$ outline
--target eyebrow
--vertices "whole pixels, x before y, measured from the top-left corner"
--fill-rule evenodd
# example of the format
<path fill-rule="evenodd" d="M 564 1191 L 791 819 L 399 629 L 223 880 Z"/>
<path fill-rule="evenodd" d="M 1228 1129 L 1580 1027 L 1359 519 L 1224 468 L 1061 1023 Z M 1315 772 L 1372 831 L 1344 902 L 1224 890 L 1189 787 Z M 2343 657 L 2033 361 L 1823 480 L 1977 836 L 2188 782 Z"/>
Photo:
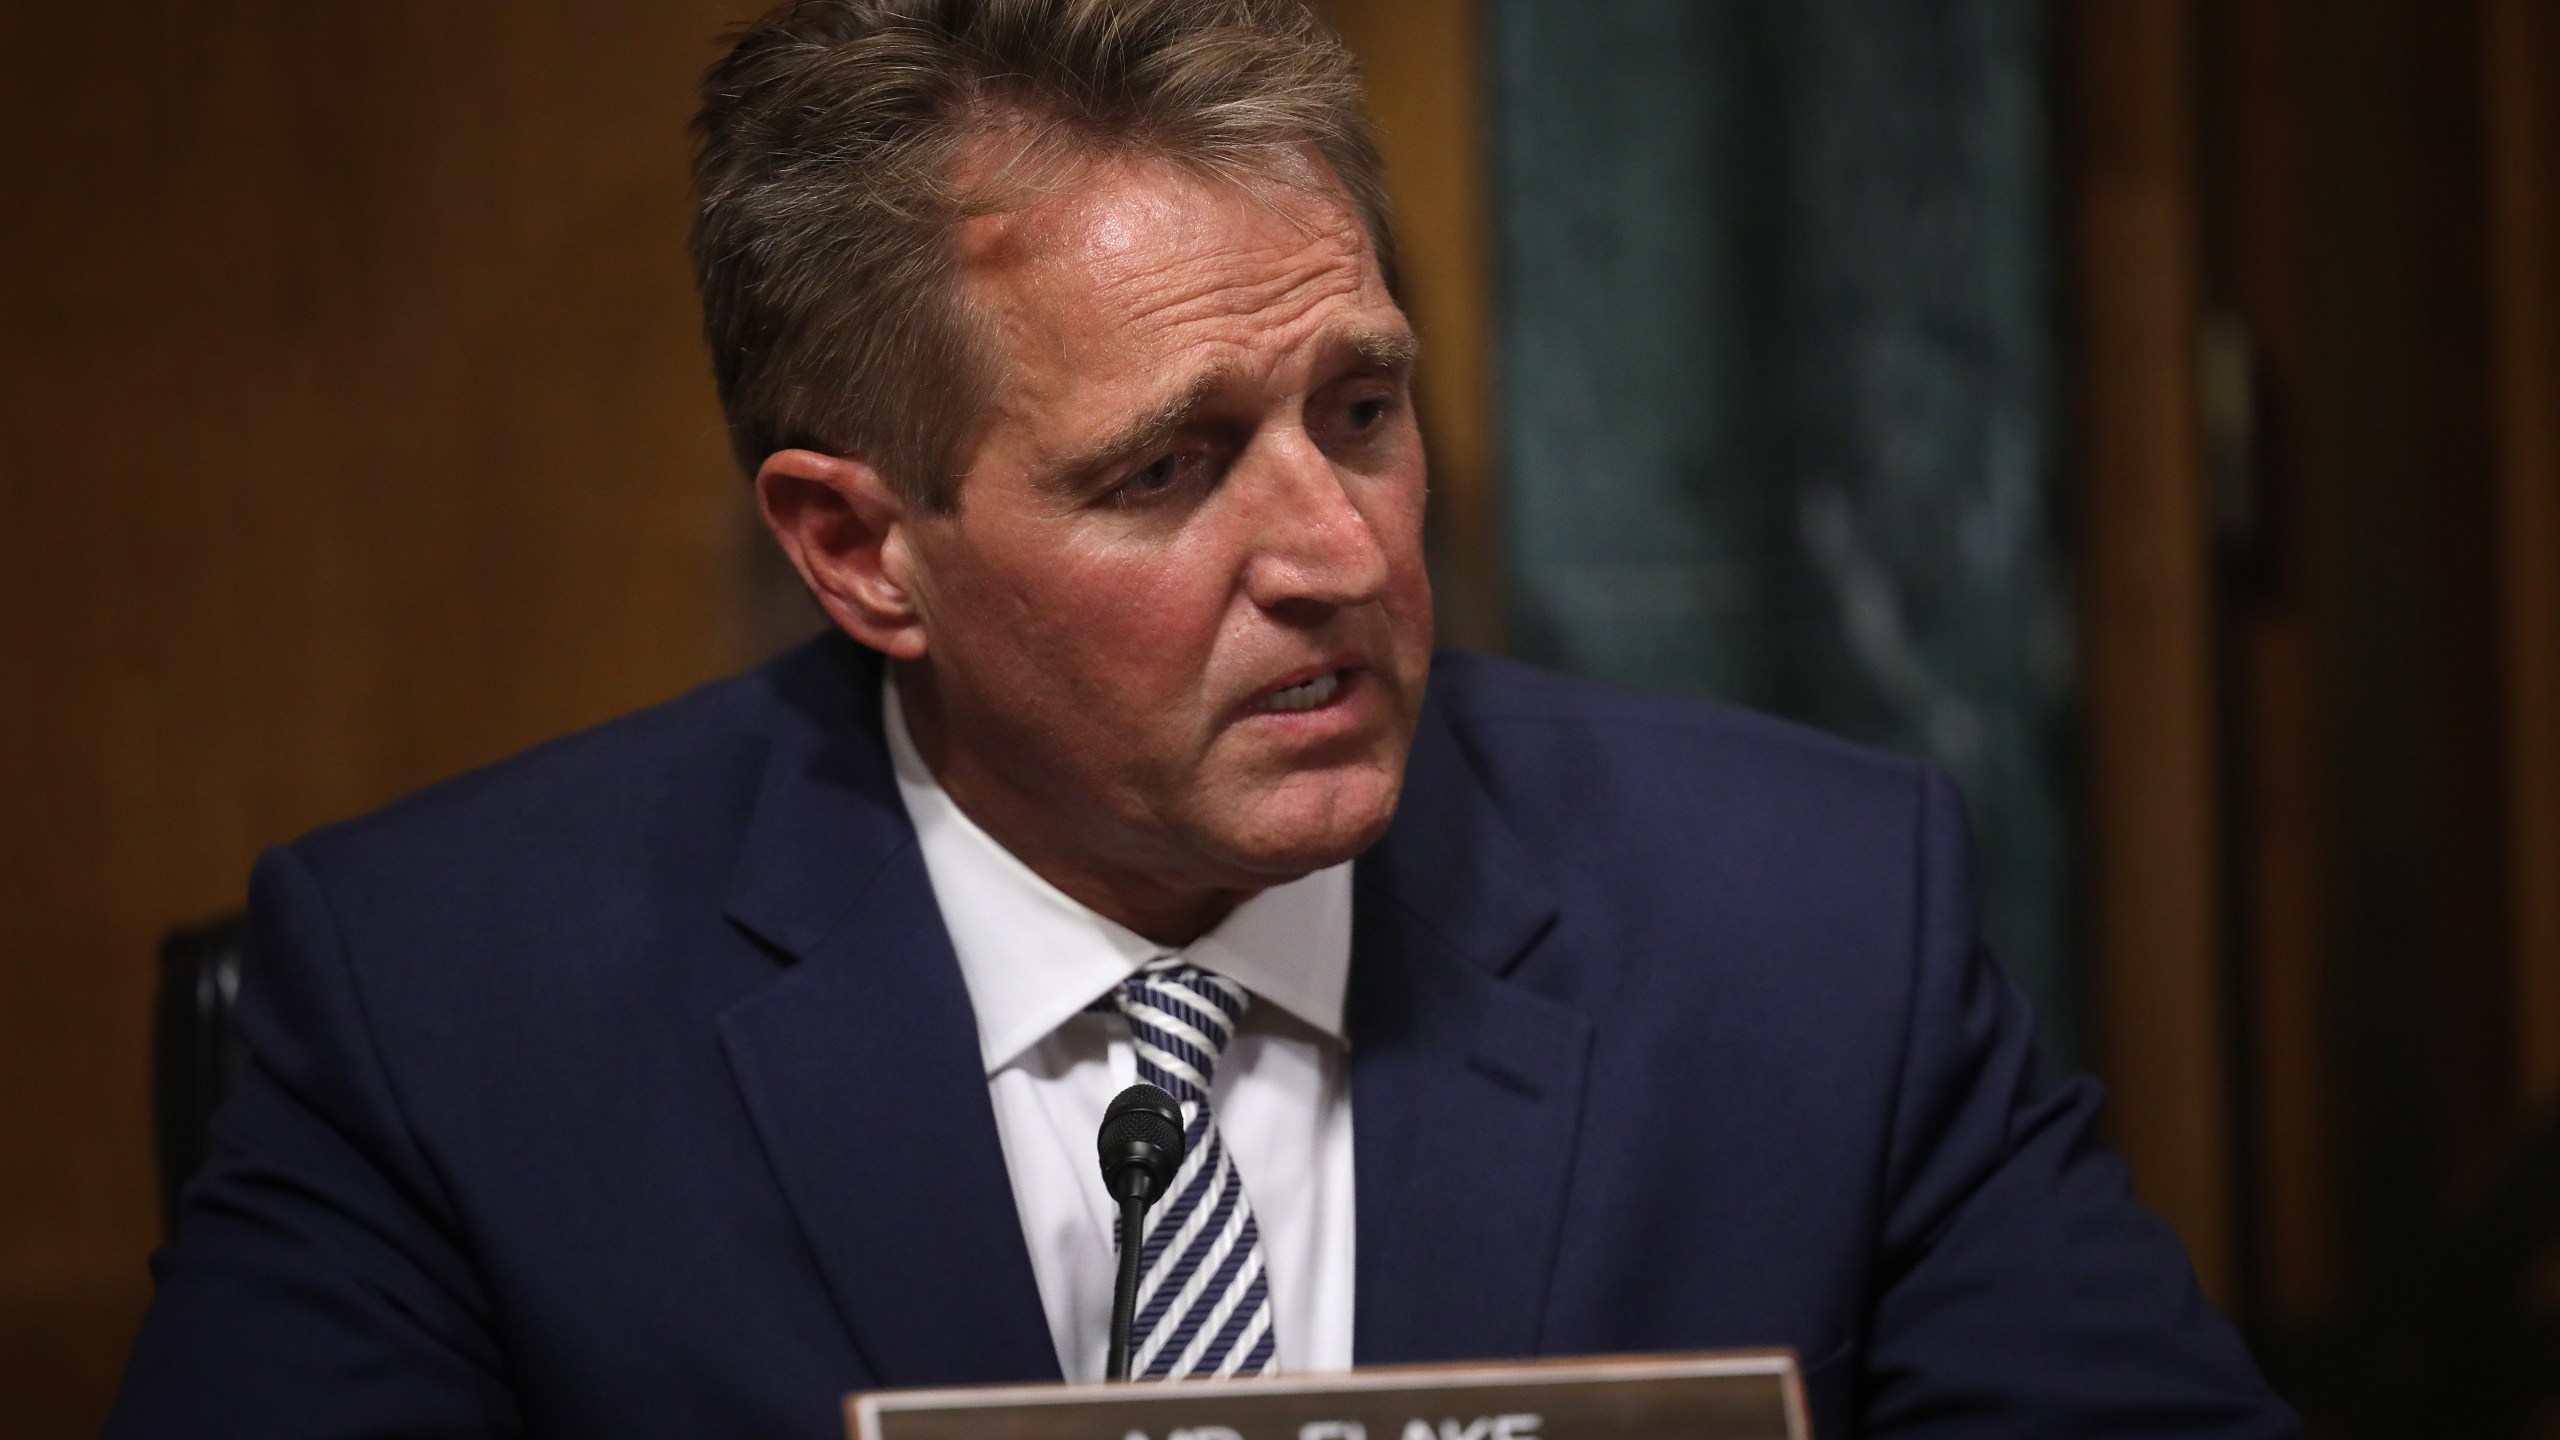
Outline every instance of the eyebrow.
<path fill-rule="evenodd" d="M 1075 489 L 1088 477 L 1116 461 L 1158 446 L 1189 425 L 1210 397 L 1233 380 L 1238 372 L 1232 365 L 1215 365 L 1196 374 L 1172 397 L 1118 427 L 1103 438 L 1059 457 L 1049 468 L 1061 488 Z M 1329 349 L 1350 353 L 1363 368 L 1384 372 L 1401 381 L 1408 378 L 1418 358 L 1420 346 L 1412 332 L 1362 329 L 1326 336 L 1321 343 Z"/>
<path fill-rule="evenodd" d="M 1078 488 L 1089 476 L 1116 461 L 1161 444 L 1187 425 L 1211 396 L 1234 376 L 1233 366 L 1214 366 L 1195 375 L 1178 394 L 1118 427 L 1102 439 L 1057 458 L 1049 469 L 1062 489 Z"/>
<path fill-rule="evenodd" d="M 1347 349 L 1369 368 L 1389 373 L 1399 380 L 1408 379 L 1419 357 L 1421 343 L 1411 331 L 1362 330 L 1338 338 L 1336 343 Z"/>

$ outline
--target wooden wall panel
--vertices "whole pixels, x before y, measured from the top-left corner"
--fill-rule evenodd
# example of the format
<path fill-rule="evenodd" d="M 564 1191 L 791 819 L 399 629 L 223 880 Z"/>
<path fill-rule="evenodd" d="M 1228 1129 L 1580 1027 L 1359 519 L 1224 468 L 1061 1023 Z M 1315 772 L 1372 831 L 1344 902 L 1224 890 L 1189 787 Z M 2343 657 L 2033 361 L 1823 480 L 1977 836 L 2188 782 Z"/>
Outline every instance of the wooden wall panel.
<path fill-rule="evenodd" d="M 1426 349 L 1417 378 L 1418 400 L 1431 449 L 1433 522 L 1440 542 L 1438 612 L 1443 642 L 1488 649 L 1501 646 L 1493 383 L 1492 290 L 1485 150 L 1486 129 L 1481 0 L 1319 0 L 1319 5 L 1361 60 L 1387 169 L 1404 265 L 1404 297 Z"/>
<path fill-rule="evenodd" d="M 2227 1303 L 2234 1289 L 2231 1219 L 2214 716 L 2212 533 L 2198 450 L 2196 359 L 2200 287 L 2193 16 L 2183 0 L 2096 0 L 2074 9 L 2079 335 L 2082 615 L 2091 990 L 2100 1071 L 2112 1088 L 2109 1125 L 2144 1201 L 2178 1227 L 2210 1294 Z"/>
<path fill-rule="evenodd" d="M 2497 301 L 2490 314 L 2501 551 L 2510 925 L 2515 966 L 2518 1081 L 2526 1104 L 2560 1115 L 2560 1101 L 2560 99 L 2560 12 L 2543 0 L 2487 0 L 2484 21 L 2484 127 L 2487 149 L 2487 275 Z"/>
<path fill-rule="evenodd" d="M 2243 1036 L 2254 1052 L 2238 1089 L 2255 1107 L 2233 1121 L 2248 1130 L 2242 1142 L 2242 1247 L 2256 1251 L 2256 1274 L 2243 1277 L 2260 1312 L 2293 1321 L 2332 1314 L 2341 1302 L 2345 1272 L 2336 1177 L 2334 1016 L 2328 780 L 2329 716 L 2324 715 L 2322 515 L 2314 452 L 2296 427 L 2308 342 L 2297 283 L 2303 250 L 2300 171 L 2305 141 L 2294 44 L 2297 0 L 2242 0 L 2210 10 L 2200 38 L 2208 76 L 2200 107 L 2212 140 L 2204 145 L 2210 302 L 2248 342 L 2244 427 L 2227 454 L 2252 516 L 2225 593 L 2228 841 L 2233 851 L 2235 965 L 2247 975 Z"/>
<path fill-rule="evenodd" d="M 111 7 L 17 5 L 0 15 L 0 377 L 0 1147 L 0 1429 L 31 1435 L 93 1433 L 148 1288 L 142 1261 L 157 1232 L 147 1130 L 146 1035 L 155 941 L 167 926 L 235 906 L 256 849 L 553 734 L 653 700 L 726 667 L 739 488 L 724 455 L 681 251 L 690 84 L 737 5 L 711 0 L 562 0 L 536 5 L 145 0 Z"/>

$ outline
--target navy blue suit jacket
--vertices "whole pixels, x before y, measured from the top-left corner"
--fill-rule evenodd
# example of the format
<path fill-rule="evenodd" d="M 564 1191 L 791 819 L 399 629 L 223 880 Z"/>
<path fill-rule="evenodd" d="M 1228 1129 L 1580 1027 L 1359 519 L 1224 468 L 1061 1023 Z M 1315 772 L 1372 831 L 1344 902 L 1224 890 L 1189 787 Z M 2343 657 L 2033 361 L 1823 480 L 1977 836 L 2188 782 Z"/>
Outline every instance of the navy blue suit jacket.
<path fill-rule="evenodd" d="M 452 783 L 266 855 L 255 874 L 243 1019 L 257 1062 L 217 1122 L 216 1157 L 192 1189 L 109 1432 L 117 1436 L 835 1436 L 849 1389 L 1056 1378 L 1058 1370 L 1009 1189 L 964 987 L 882 748 L 876 659 L 829 638 L 750 674 Z M 2198 1291 L 2178 1241 L 2129 1199 L 2123 1170 L 2092 1136 L 2093 1088 L 2039 1070 L 2025 1002 L 1979 948 L 1960 801 L 1938 773 L 1730 709 L 1579 684 L 1494 660 L 1440 656 L 1392 830 L 1357 866 L 1349 1029 L 1357 1184 L 1356 1357 L 1365 1363 L 1784 1344 L 1802 1354 L 1820 1436 L 2286 1434 L 2292 1424 Z"/>

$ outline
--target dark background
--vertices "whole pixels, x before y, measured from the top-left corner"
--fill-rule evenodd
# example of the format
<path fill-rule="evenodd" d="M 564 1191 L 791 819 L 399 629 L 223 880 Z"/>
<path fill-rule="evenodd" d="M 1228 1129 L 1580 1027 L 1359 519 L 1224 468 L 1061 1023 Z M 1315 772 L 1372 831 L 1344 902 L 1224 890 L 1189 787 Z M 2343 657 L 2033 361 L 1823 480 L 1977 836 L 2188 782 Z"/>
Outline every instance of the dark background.
<path fill-rule="evenodd" d="M 2560 4 L 2503 0 L 1332 0 L 1371 73 L 1422 331 L 1444 634 L 1601 677 L 1739 699 L 1948 764 L 1966 784 L 1983 846 L 1991 938 L 2040 1002 L 2049 1048 L 2110 1083 L 2114 1138 L 2280 1383 L 2332 1435 L 2560 1435 L 2560 536 Z M 753 529 L 718 428 L 681 251 L 690 81 L 752 1 L 142 0 L 86 7 L 0 5 L 0 662 L 0 1436 L 93 1433 L 147 1295 L 156 1215 L 146 1071 L 154 944 L 166 929 L 233 908 L 257 848 L 753 660 L 813 623 Z"/>

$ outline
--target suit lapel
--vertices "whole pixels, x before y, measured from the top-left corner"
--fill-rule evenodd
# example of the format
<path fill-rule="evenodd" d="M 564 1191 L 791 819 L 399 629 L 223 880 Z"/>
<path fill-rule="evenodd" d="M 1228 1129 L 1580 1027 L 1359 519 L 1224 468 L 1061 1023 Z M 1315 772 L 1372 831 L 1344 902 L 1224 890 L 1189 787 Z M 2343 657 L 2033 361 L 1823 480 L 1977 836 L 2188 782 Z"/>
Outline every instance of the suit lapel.
<path fill-rule="evenodd" d="M 785 709 L 728 898 L 731 918 L 792 960 L 788 970 L 720 1016 L 723 1043 L 760 1138 L 846 1324 L 878 1384 L 905 1386 L 1060 1378 L 1010 1186 L 976 1041 L 974 1016 L 878 732 L 879 662 L 848 642 L 828 641 L 780 672 Z"/>
<path fill-rule="evenodd" d="M 848 642 L 829 641 L 777 672 L 785 702 L 728 900 L 731 917 L 791 962 L 777 978 L 721 1015 L 722 1039 L 754 1125 L 847 1327 L 878 1385 L 910 1386 L 1060 1378 L 1017 1214 L 975 1040 L 974 1016 L 878 734 L 878 662 Z M 1358 863 L 1349 1009 L 1357 1197 L 1356 1360 L 1364 1364 L 1536 1354 L 1561 1224 L 1593 1027 L 1585 1017 L 1514 979 L 1526 958 L 1556 949 L 1554 903 L 1432 705 L 1418 730 L 1402 805 L 1388 835 Z"/>
<path fill-rule="evenodd" d="M 1357 1201 L 1355 1358 L 1362 1364 L 1525 1356 L 1538 1353 L 1545 1300 L 1552 1276 L 1592 1034 L 1588 1019 L 1511 978 L 1529 952 L 1554 949 L 1555 903 L 1504 823 L 1433 705 L 1418 730 L 1400 811 L 1386 838 L 1358 863 L 1349 1012 Z"/>

